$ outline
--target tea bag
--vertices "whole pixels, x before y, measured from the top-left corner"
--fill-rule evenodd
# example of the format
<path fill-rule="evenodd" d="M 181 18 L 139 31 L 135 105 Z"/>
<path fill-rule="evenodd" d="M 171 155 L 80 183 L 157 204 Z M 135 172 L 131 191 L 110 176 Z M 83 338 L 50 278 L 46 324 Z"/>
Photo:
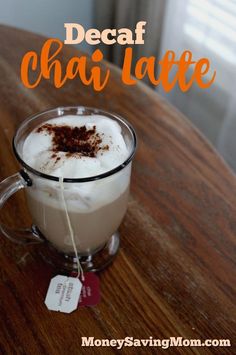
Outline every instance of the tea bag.
<path fill-rule="evenodd" d="M 68 226 L 69 233 L 73 247 L 77 264 L 77 271 L 78 269 L 77 277 L 81 276 L 82 281 L 84 281 L 84 276 L 82 267 L 79 260 L 78 253 L 75 242 L 74 233 L 71 223 L 68 211 L 64 194 L 64 189 L 63 176 L 59 177 L 59 183 L 60 187 L 61 195 L 62 202 L 65 213 L 66 218 Z"/>
<path fill-rule="evenodd" d="M 84 283 L 84 274 L 79 260 L 78 253 L 75 242 L 74 234 L 70 219 L 64 194 L 64 190 L 63 177 L 59 177 L 59 183 L 63 208 L 64 209 L 69 232 L 75 255 L 77 263 L 77 273 L 76 277 L 72 277 L 63 275 L 58 275 L 51 279 L 45 300 L 45 303 L 48 309 L 52 311 L 57 311 L 65 313 L 70 313 L 77 309 L 81 293 L 82 287 L 83 286 L 80 280 L 80 275 L 82 280 Z"/>

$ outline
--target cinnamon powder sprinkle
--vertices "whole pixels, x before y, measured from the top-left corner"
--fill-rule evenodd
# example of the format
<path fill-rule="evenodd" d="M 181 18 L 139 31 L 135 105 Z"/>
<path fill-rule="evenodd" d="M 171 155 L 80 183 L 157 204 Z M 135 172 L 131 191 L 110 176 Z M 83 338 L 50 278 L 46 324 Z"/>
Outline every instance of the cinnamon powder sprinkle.
<path fill-rule="evenodd" d="M 56 158 L 56 153 L 61 152 L 67 152 L 66 156 L 71 156 L 71 155 L 92 157 L 96 157 L 98 150 L 109 150 L 109 146 L 100 146 L 102 140 L 98 132 L 97 133 L 95 124 L 91 129 L 87 129 L 86 126 L 76 127 L 71 127 L 67 125 L 63 125 L 61 126 L 49 124 L 44 125 L 39 127 L 36 131 L 38 133 L 42 132 L 46 132 L 52 136 L 52 142 L 53 146 L 52 151 L 53 151 L 52 158 Z"/>

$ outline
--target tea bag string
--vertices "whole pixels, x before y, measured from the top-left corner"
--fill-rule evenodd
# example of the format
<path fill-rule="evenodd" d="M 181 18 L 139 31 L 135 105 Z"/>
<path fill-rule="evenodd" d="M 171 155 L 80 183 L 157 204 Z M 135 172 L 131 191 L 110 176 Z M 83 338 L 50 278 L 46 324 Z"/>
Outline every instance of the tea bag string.
<path fill-rule="evenodd" d="M 78 273 L 77 274 L 78 279 L 81 273 L 81 278 L 83 282 L 84 280 L 84 275 L 82 267 L 79 260 L 78 253 L 75 242 L 74 233 L 71 223 L 65 199 L 64 192 L 64 183 L 63 185 L 64 180 L 62 176 L 60 177 L 59 178 L 59 182 L 60 186 L 61 194 L 63 205 L 65 212 L 67 222 L 70 235 L 74 251 L 76 259 Z"/>

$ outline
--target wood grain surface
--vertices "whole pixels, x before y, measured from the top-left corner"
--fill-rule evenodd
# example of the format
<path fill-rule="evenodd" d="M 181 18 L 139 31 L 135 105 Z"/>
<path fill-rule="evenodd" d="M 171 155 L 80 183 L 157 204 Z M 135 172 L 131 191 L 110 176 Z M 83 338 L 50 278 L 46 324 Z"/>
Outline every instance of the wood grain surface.
<path fill-rule="evenodd" d="M 109 64 L 112 72 L 109 84 L 102 92 L 97 93 L 90 87 L 85 87 L 78 79 L 68 82 L 62 89 L 55 89 L 51 81 L 44 81 L 34 90 L 26 89 L 20 81 L 20 65 L 22 57 L 29 50 L 39 51 L 46 38 L 13 28 L 0 26 L 0 178 L 4 178 L 20 170 L 11 148 L 12 137 L 19 124 L 28 116 L 36 112 L 63 105 L 85 105 L 105 109 L 119 114 L 129 120 L 136 129 L 139 142 L 133 169 L 131 192 L 128 211 L 120 229 L 121 237 L 121 247 L 114 264 L 99 274 L 101 289 L 101 303 L 95 307 L 82 308 L 69 315 L 48 311 L 43 303 L 49 282 L 54 271 L 40 258 L 38 246 L 25 247 L 14 244 L 1 235 L 0 242 L 0 349 L 2 354 L 105 354 L 121 353 L 128 354 L 236 354 L 234 347 L 236 323 L 235 294 L 236 276 L 235 259 L 236 209 L 236 178 L 213 148 L 181 113 L 167 103 L 153 91 L 141 83 L 131 87 L 122 84 L 119 70 Z M 172 348 L 166 351 L 156 348 L 126 348 L 121 351 L 110 348 L 81 348 L 81 336 L 100 338 L 123 338 L 127 336 L 140 339 L 178 337 L 199 339 L 231 339 L 232 348 Z M 24 198 L 24 194 L 20 192 L 10 199 L 1 213 L 1 218 L 10 226 L 27 226 L 31 222 Z M 60 58 L 65 65 L 71 56 L 82 54 L 66 45 Z"/>

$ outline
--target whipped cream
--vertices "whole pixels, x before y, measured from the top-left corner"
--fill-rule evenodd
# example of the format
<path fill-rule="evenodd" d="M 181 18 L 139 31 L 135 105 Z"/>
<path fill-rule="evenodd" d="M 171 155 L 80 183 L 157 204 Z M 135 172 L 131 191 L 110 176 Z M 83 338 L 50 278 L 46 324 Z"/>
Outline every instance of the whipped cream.
<path fill-rule="evenodd" d="M 68 115 L 51 119 L 30 133 L 25 140 L 23 147 L 23 160 L 30 166 L 36 170 L 49 175 L 66 178 L 81 178 L 95 176 L 106 172 L 116 167 L 121 164 L 128 158 L 129 152 L 121 132 L 121 128 L 118 123 L 104 116 L 98 115 L 86 116 Z M 67 127 L 64 133 L 73 134 L 72 147 L 68 145 L 68 140 L 63 146 L 62 142 L 70 139 L 70 135 L 60 137 L 58 132 L 62 127 Z M 79 134 L 83 130 L 89 133 L 89 139 L 85 140 L 83 136 L 81 142 Z M 76 132 L 75 127 L 78 127 L 78 138 L 76 141 Z M 78 144 L 78 149 L 75 145 Z"/>

